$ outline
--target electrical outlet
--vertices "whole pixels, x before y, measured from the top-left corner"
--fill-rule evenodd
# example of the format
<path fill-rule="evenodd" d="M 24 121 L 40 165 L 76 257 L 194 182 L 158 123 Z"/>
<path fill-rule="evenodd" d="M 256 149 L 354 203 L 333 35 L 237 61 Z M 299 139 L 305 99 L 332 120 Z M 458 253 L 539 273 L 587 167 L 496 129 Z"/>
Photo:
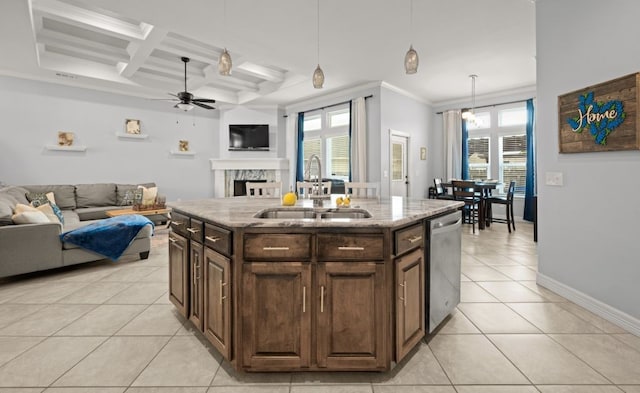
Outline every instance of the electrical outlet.
<path fill-rule="evenodd" d="M 389 171 L 385 170 L 383 172 L 383 177 L 386 178 L 388 177 L 388 172 Z"/>
<path fill-rule="evenodd" d="M 545 183 L 546 185 L 555 186 L 563 186 L 563 173 L 561 172 L 546 172 L 546 179 Z"/>

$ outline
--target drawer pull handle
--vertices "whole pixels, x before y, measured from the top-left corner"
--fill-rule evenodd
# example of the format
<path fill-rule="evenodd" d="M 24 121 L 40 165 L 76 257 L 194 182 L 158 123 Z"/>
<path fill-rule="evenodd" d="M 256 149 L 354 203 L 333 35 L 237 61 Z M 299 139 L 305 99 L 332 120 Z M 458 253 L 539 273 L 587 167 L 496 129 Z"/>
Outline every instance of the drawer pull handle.
<path fill-rule="evenodd" d="M 303 286 L 303 291 L 302 308 L 302 312 L 305 313 L 306 311 L 306 286 Z"/>
<path fill-rule="evenodd" d="M 205 239 L 210 241 L 214 243 L 220 240 L 222 238 L 218 236 L 205 236 Z"/>
<path fill-rule="evenodd" d="M 405 239 L 410 243 L 415 243 L 423 239 L 421 235 L 416 235 L 416 236 L 409 238 Z"/>
<path fill-rule="evenodd" d="M 288 251 L 289 249 L 289 247 L 263 247 L 263 250 L 266 251 Z"/>
<path fill-rule="evenodd" d="M 223 287 L 227 284 L 220 280 L 220 302 L 221 306 L 223 304 L 223 300 L 226 299 L 226 296 L 223 296 Z"/>
<path fill-rule="evenodd" d="M 184 225 L 184 223 L 179 221 L 173 221 L 172 220 L 171 225 L 176 226 L 180 226 Z"/>
<path fill-rule="evenodd" d="M 340 246 L 339 245 L 338 250 L 343 251 L 364 251 L 365 248 L 364 247 L 354 246 Z"/>
<path fill-rule="evenodd" d="M 324 311 L 324 295 L 325 287 L 323 286 L 321 286 L 321 295 L 320 312 L 323 313 Z"/>
<path fill-rule="evenodd" d="M 193 234 L 194 234 L 200 231 L 200 230 L 196 228 L 190 228 L 192 227 L 188 228 L 187 227 L 187 231 Z"/>
<path fill-rule="evenodd" d="M 403 307 L 406 307 L 406 297 L 407 299 L 406 290 L 406 279 L 402 284 L 398 284 L 403 288 L 403 297 L 399 297 L 401 298 L 399 299 L 403 301 Z"/>
<path fill-rule="evenodd" d="M 176 243 L 177 241 L 175 238 L 169 237 L 169 241 L 172 243 Z"/>

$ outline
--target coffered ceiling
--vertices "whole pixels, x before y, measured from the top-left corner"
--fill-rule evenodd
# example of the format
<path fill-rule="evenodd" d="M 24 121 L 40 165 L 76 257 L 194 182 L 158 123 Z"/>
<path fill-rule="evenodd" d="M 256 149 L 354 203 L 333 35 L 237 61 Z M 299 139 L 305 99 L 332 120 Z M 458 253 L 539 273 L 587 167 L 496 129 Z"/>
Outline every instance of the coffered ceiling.
<path fill-rule="evenodd" d="M 468 96 L 470 89 L 469 74 L 479 74 L 476 86 L 478 96 L 535 86 L 535 8 L 531 0 L 414 0 L 412 17 L 409 1 L 361 0 L 320 0 L 320 37 L 318 54 L 316 2 L 311 0 L 169 0 L 1 0 L 0 5 L 0 74 L 144 97 L 162 99 L 184 90 L 184 66 L 179 57 L 189 57 L 187 87 L 195 96 L 215 99 L 222 104 L 289 104 L 333 91 L 377 81 L 384 81 L 421 99 L 435 104 Z M 402 62 L 411 42 L 421 57 L 417 75 L 405 75 Z M 233 59 L 232 76 L 221 76 L 217 70 L 218 57 L 226 46 Z M 310 76 L 319 60 L 327 79 L 323 89 L 313 89 Z"/>

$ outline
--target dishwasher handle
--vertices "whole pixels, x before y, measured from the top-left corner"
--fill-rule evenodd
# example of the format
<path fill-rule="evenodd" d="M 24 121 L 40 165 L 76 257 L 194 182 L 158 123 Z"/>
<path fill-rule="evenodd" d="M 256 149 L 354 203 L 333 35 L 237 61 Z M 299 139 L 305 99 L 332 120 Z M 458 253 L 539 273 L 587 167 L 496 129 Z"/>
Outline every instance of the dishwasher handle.
<path fill-rule="evenodd" d="M 432 235 L 448 232 L 456 229 L 460 227 L 462 222 L 462 218 L 460 218 L 456 221 L 453 221 L 446 223 L 439 222 L 434 224 L 431 230 Z"/>

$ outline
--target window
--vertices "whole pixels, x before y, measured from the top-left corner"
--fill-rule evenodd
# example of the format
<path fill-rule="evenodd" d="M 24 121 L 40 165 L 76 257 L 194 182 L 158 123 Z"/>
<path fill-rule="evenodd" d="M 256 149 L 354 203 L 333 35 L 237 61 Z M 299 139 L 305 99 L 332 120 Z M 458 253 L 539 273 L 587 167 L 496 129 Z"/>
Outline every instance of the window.
<path fill-rule="evenodd" d="M 350 122 L 350 113 L 348 104 L 333 107 L 329 110 L 325 111 L 317 111 L 309 113 L 305 113 L 304 124 L 303 156 L 305 169 L 309 158 L 313 154 L 318 155 L 321 159 L 323 172 L 322 177 L 340 179 L 348 181 L 350 164 L 350 144 L 348 131 Z M 315 173 L 315 168 L 311 173 Z"/>
<path fill-rule="evenodd" d="M 520 103 L 493 107 L 487 112 L 476 113 L 476 124 L 468 123 L 467 128 L 469 133 L 468 146 L 468 155 L 469 175 L 471 179 L 497 179 L 503 185 L 496 190 L 501 194 L 506 191 L 511 180 L 516 180 L 516 194 L 523 195 L 525 190 L 527 153 L 526 138 L 526 123 L 527 115 L 525 103 Z"/>

